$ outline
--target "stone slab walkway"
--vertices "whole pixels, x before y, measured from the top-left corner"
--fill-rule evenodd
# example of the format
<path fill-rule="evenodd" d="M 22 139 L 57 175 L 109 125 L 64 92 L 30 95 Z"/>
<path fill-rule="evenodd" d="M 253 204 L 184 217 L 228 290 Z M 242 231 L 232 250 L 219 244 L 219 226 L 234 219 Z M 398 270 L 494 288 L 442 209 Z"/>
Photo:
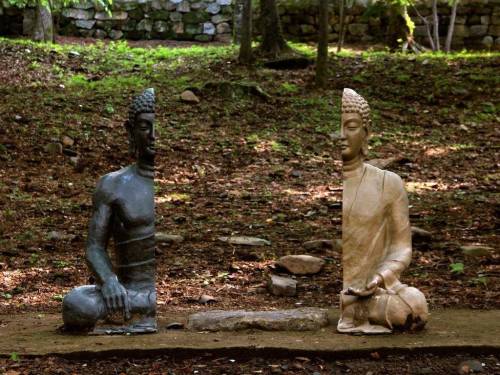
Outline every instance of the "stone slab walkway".
<path fill-rule="evenodd" d="M 475 310 L 440 310 L 432 312 L 427 329 L 423 332 L 412 334 L 395 334 L 391 336 L 357 336 L 341 335 L 335 332 L 335 323 L 314 332 L 270 332 L 254 330 L 212 333 L 183 330 L 165 330 L 166 325 L 171 322 L 185 322 L 188 316 L 172 315 L 159 316 L 160 333 L 151 335 L 129 336 L 83 336 L 65 335 L 58 333 L 56 329 L 62 324 L 60 316 L 56 314 L 22 314 L 14 316 L 0 315 L 0 356 L 9 356 L 13 351 L 22 356 L 36 356 L 53 355 L 77 358 L 101 358 L 115 355 L 136 357 L 160 354 L 179 356 L 200 355 L 207 352 L 212 352 L 216 355 L 255 356 L 299 356 L 348 357 L 376 351 L 380 353 L 416 351 L 439 352 L 448 351 L 487 352 L 500 353 L 500 310 L 485 311 Z M 329 310 L 330 323 L 337 322 L 338 310 Z"/>

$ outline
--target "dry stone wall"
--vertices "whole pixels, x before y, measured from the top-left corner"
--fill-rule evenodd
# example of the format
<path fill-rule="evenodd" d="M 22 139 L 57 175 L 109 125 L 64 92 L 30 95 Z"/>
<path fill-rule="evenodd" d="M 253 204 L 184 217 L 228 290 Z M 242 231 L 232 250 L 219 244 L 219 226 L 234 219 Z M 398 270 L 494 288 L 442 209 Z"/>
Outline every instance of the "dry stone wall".
<path fill-rule="evenodd" d="M 113 12 L 107 13 L 88 0 L 84 0 L 61 11 L 58 17 L 59 34 L 87 37 L 118 39 L 163 39 L 209 41 L 231 41 L 234 29 L 238 30 L 241 8 L 241 0 L 113 0 Z M 454 48 L 485 48 L 500 49 L 500 0 L 461 0 L 455 26 Z M 303 41 L 316 40 L 318 32 L 317 0 L 278 0 L 280 15 L 284 32 L 289 39 Z M 347 14 L 346 42 L 383 42 L 388 24 L 388 16 L 384 11 L 378 12 L 369 11 L 363 6 L 355 5 Z M 9 6 L 6 0 L 0 0 L 0 35 L 10 34 L 30 33 L 30 10 L 24 11 Z M 338 0 L 333 0 L 331 6 L 329 41 L 334 42 L 338 40 L 339 30 Z M 444 3 L 439 7 L 440 19 L 440 33 L 444 40 L 449 21 L 450 7 Z M 421 19 L 415 14 L 410 14 L 416 25 L 415 34 L 418 41 L 426 44 L 426 29 Z M 424 16 L 430 15 L 430 7 L 424 4 L 418 7 L 420 13 Z M 258 33 L 260 28 L 258 19 L 254 29 Z"/>
<path fill-rule="evenodd" d="M 453 48 L 500 48 L 500 0 L 461 0 L 457 13 L 453 43 Z M 316 40 L 318 33 L 318 19 L 317 8 L 313 0 L 306 0 L 299 2 L 295 0 L 281 0 L 279 7 L 283 29 L 288 38 L 301 41 Z M 346 42 L 367 42 L 384 41 L 389 19 L 387 12 L 380 8 L 378 12 L 372 9 L 368 11 L 366 7 L 355 5 L 345 13 L 347 25 L 346 36 Z M 338 40 L 340 28 L 338 1 L 334 1 L 330 9 L 330 28 L 329 39 L 332 43 Z M 440 23 L 440 35 L 443 39 L 443 46 L 449 22 L 451 10 L 449 6 L 444 3 L 439 5 Z M 410 15 L 416 26 L 414 33 L 416 39 L 425 45 L 427 36 L 425 24 L 410 7 Z M 423 3 L 416 8 L 423 17 L 431 15 L 431 7 Z"/>
<path fill-rule="evenodd" d="M 84 2 L 63 10 L 60 19 L 61 34 L 89 37 L 119 39 L 123 38 L 132 39 L 167 39 L 207 41 L 230 41 L 232 37 L 231 30 L 233 9 L 232 0 L 155 0 L 151 1 L 139 0 L 114 0 L 113 5 L 113 11 L 109 13 L 96 7 L 90 2 Z"/>

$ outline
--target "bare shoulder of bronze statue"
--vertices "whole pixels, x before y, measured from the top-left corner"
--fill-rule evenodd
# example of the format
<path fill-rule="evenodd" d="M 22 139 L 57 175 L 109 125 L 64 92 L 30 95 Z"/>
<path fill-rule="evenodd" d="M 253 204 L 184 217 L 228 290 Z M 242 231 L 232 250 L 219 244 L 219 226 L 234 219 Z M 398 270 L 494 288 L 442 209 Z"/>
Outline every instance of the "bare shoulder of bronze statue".
<path fill-rule="evenodd" d="M 140 333 L 157 332 L 156 317 L 155 263 L 155 222 L 153 181 L 154 177 L 155 137 L 154 123 L 155 117 L 155 95 L 153 89 L 147 89 L 133 100 L 125 126 L 128 134 L 130 154 L 135 157 L 136 163 L 114 172 L 109 173 L 100 178 L 93 196 L 93 210 L 89 225 L 86 252 L 87 265 L 98 281 L 95 285 L 86 285 L 75 288 L 66 295 L 63 301 L 63 316 L 64 326 L 67 331 L 76 331 L 113 334 Z M 110 238 L 113 238 L 115 264 L 111 262 L 107 246 Z"/>
<path fill-rule="evenodd" d="M 428 316 L 428 309 L 425 297 L 418 289 L 403 284 L 399 281 L 401 274 L 410 264 L 412 251 L 407 195 L 401 178 L 393 172 L 385 171 L 363 162 L 368 152 L 368 141 L 371 123 L 369 106 L 365 99 L 351 89 L 344 89 L 342 100 L 341 131 L 341 150 L 343 165 L 342 258 L 343 266 L 343 289 L 340 296 L 341 315 L 336 329 L 341 333 L 373 334 L 390 333 L 394 329 L 420 329 L 425 326 Z"/>

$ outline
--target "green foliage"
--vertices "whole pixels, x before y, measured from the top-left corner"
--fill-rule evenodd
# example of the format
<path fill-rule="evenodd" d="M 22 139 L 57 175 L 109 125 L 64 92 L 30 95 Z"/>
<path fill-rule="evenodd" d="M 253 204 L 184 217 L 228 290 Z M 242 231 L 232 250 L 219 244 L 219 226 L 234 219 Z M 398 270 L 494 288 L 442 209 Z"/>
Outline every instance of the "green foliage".
<path fill-rule="evenodd" d="M 464 271 L 464 264 L 462 263 L 451 263 L 450 266 L 451 272 L 455 274 L 462 274 Z"/>
<path fill-rule="evenodd" d="M 9 359 L 13 361 L 18 362 L 20 360 L 19 356 L 17 352 L 14 352 L 10 353 Z"/>

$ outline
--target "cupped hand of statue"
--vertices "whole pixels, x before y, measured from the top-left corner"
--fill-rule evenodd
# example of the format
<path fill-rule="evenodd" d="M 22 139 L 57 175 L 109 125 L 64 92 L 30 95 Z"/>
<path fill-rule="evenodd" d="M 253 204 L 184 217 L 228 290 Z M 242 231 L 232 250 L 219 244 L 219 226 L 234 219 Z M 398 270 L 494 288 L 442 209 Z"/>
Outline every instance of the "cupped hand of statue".
<path fill-rule="evenodd" d="M 383 281 L 381 277 L 378 275 L 376 275 L 369 281 L 364 289 L 360 288 L 348 288 L 346 294 L 360 297 L 364 297 L 371 296 L 377 289 L 380 286 Z"/>
<path fill-rule="evenodd" d="M 130 310 L 129 299 L 125 287 L 120 283 L 115 275 L 113 275 L 106 280 L 101 289 L 107 310 L 111 312 L 116 312 L 123 311 L 124 316 L 125 320 L 130 319 Z"/>
<path fill-rule="evenodd" d="M 381 285 L 383 281 L 382 277 L 380 275 L 376 274 L 377 275 L 374 275 L 370 281 L 370 282 L 367 283 L 366 290 L 371 290 L 375 291 L 375 289 Z"/>

